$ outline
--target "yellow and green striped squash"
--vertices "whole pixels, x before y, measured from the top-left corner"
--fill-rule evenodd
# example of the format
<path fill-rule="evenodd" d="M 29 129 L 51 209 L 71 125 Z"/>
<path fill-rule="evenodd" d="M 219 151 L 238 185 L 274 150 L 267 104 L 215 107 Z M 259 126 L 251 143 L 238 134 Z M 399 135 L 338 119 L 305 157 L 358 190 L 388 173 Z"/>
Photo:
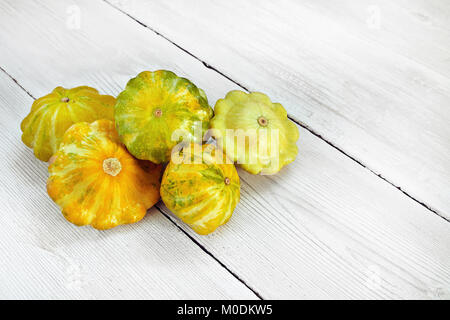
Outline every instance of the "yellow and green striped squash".
<path fill-rule="evenodd" d="M 34 101 L 30 112 L 21 123 L 22 140 L 28 147 L 33 148 L 35 156 L 42 161 L 47 161 L 57 150 L 65 131 L 73 124 L 79 122 L 91 122 L 100 119 L 114 120 L 114 110 L 115 98 L 108 95 L 100 95 L 96 89 L 86 86 L 81 86 L 70 89 L 66 89 L 62 87 L 57 87 L 50 93 Z"/>
<path fill-rule="evenodd" d="M 176 161 L 172 158 L 164 172 L 161 184 L 161 197 L 167 208 L 199 234 L 204 235 L 211 233 L 218 227 L 226 223 L 230 218 L 240 198 L 240 181 L 235 167 L 230 160 L 227 164 L 226 156 L 220 149 L 216 149 L 211 145 L 197 145 L 198 151 L 197 153 L 193 143 L 182 151 L 183 161 Z M 189 164 L 186 159 L 190 159 Z"/>
<path fill-rule="evenodd" d="M 90 225 L 97 229 L 109 229 L 119 225 L 137 222 L 145 216 L 147 209 L 153 206 L 160 198 L 159 192 L 162 167 L 147 161 L 135 159 L 120 141 L 113 122 L 109 120 L 99 120 L 92 123 L 82 122 L 73 125 L 65 133 L 60 148 L 50 160 L 49 173 L 49 178 L 47 182 L 47 190 L 50 197 L 59 205 L 65 218 L 72 223 L 79 226 Z"/>
<path fill-rule="evenodd" d="M 226 151 L 227 156 L 237 163 L 244 169 L 253 174 L 273 174 L 280 171 L 282 167 L 294 161 L 298 153 L 298 149 L 296 143 L 299 137 L 299 131 L 297 126 L 287 118 L 287 112 L 281 104 L 272 102 L 267 95 L 257 92 L 247 93 L 236 90 L 228 93 L 224 99 L 219 99 L 215 106 L 215 115 L 211 122 L 212 135 L 216 138 L 218 145 Z"/>
<path fill-rule="evenodd" d="M 208 104 L 207 98 L 204 92 L 187 79 L 179 77 L 172 72 L 164 70 L 153 71 L 145 71 L 129 81 L 124 91 L 118 96 L 115 108 L 115 121 L 121 139 L 131 153 L 137 158 L 151 161 L 155 163 L 164 163 L 169 161 L 171 150 L 181 140 L 200 143 L 203 135 L 209 127 L 209 122 L 213 114 L 212 108 Z M 199 124 L 198 135 L 194 135 L 195 124 Z"/>

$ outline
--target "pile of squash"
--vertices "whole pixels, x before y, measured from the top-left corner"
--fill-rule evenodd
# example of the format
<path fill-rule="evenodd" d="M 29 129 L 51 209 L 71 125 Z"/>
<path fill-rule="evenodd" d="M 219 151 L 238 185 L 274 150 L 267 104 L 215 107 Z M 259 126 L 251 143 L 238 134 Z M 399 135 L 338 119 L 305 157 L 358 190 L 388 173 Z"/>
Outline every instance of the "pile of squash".
<path fill-rule="evenodd" d="M 229 220 L 240 198 L 240 182 L 235 163 L 252 174 L 264 173 L 273 174 L 295 159 L 298 152 L 296 144 L 299 134 L 297 126 L 287 118 L 287 113 L 281 104 L 273 103 L 264 93 L 232 91 L 217 101 L 214 112 L 209 105 L 205 93 L 190 81 L 166 70 L 159 70 L 154 72 L 144 71 L 128 82 L 125 89 L 117 98 L 107 95 L 102 95 L 95 89 L 85 86 L 68 89 L 57 87 L 49 94 L 34 101 L 30 112 L 21 124 L 22 141 L 31 148 L 38 159 L 49 162 L 47 188 L 49 196 L 57 203 L 66 219 L 77 226 L 90 225 L 97 229 L 109 229 L 119 225 L 137 222 L 144 217 L 148 209 L 162 199 L 167 208 L 199 234 L 209 234 Z M 242 137 L 244 142 L 236 143 Z"/>

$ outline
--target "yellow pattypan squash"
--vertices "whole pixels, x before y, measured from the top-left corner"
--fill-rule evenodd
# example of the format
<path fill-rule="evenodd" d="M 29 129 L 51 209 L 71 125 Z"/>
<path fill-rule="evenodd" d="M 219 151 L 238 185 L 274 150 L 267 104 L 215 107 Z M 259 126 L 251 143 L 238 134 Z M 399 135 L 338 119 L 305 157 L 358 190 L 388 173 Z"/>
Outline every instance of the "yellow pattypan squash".
<path fill-rule="evenodd" d="M 36 100 L 32 103 L 31 111 L 21 123 L 22 137 L 22 141 L 29 147 L 34 149 L 34 153 L 37 158 L 43 161 L 48 161 L 58 148 L 62 138 L 65 132 L 72 124 L 83 121 L 90 122 L 100 119 L 106 119 L 113 120 L 114 114 L 114 110 L 115 98 L 108 95 L 100 95 L 96 89 L 85 86 L 81 86 L 71 89 L 67 89 L 60 87 L 55 88 L 51 93 Z"/>
<path fill-rule="evenodd" d="M 49 195 L 61 208 L 63 214 L 67 220 L 77 225 L 91 225 L 97 229 L 108 229 L 119 225 L 137 222 L 145 216 L 147 209 L 153 206 L 160 198 L 159 194 L 161 167 L 150 162 L 135 159 L 120 141 L 113 122 L 109 120 L 99 120 L 90 124 L 85 122 L 76 123 L 66 131 L 59 149 L 50 161 L 47 189 Z"/>
<path fill-rule="evenodd" d="M 191 145 L 183 149 L 181 159 L 171 159 L 163 175 L 161 186 L 161 197 L 167 208 L 199 234 L 205 235 L 211 233 L 218 227 L 226 223 L 230 218 L 240 198 L 240 180 L 233 162 L 228 160 L 221 150 L 216 149 L 211 145 Z"/>
<path fill-rule="evenodd" d="M 172 148 L 179 142 L 185 140 L 200 143 L 203 135 L 209 127 L 209 121 L 213 114 L 212 109 L 209 105 L 204 92 L 187 79 L 179 77 L 172 72 L 163 70 L 153 72 L 145 71 L 129 81 L 124 91 L 118 96 L 115 108 L 115 121 L 121 139 L 131 153 L 137 158 L 151 161 L 155 163 L 164 163 L 169 161 Z M 196 134 L 196 124 L 199 124 L 198 134 Z"/>
<path fill-rule="evenodd" d="M 272 174 L 277 172 L 285 165 L 293 161 L 298 153 L 298 149 L 296 143 L 299 137 L 299 131 L 296 125 L 288 119 L 286 111 L 280 103 L 272 103 L 268 96 L 260 92 L 247 93 L 235 90 L 228 93 L 224 99 L 219 99 L 215 106 L 215 115 L 211 122 L 212 133 L 220 147 L 224 149 L 229 157 L 247 171 L 253 174 Z"/>

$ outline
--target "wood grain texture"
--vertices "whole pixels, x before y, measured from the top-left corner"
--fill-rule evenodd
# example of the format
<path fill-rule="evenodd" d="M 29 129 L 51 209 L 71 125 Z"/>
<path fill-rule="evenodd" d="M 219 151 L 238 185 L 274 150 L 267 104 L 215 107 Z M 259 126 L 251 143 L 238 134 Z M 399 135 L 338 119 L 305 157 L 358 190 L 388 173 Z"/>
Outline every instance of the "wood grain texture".
<path fill-rule="evenodd" d="M 263 91 L 277 101 L 281 101 L 292 117 L 415 198 L 450 220 L 450 111 L 450 7 L 447 1 L 404 0 L 400 1 L 378 0 L 350 0 L 340 1 L 316 0 L 296 1 L 292 0 L 247 2 L 237 1 L 152 1 L 138 0 L 122 1 L 106 0 L 113 4 L 252 91 Z"/>
<path fill-rule="evenodd" d="M 419 205 L 406 197 L 384 181 L 373 179 L 373 175 L 343 155 L 329 152 L 329 146 L 304 129 L 301 133 L 301 156 L 277 176 L 255 176 L 239 170 L 242 188 L 242 197 L 232 219 L 218 232 L 207 237 L 197 236 L 183 224 L 185 230 L 265 298 L 309 298 L 378 299 L 450 299 L 450 224 L 437 216 L 429 214 Z"/>
<path fill-rule="evenodd" d="M 118 227 L 105 233 L 88 227 L 79 228 L 68 223 L 46 193 L 47 164 L 37 160 L 26 146 L 21 143 L 19 123 L 34 101 L 4 73 L 0 71 L 0 126 L 2 130 L 0 141 L 0 197 L 3 212 L 0 216 L 0 299 L 188 299 L 201 298 L 228 299 L 232 298 L 255 299 L 255 294 L 194 243 L 155 208 L 151 209 L 147 215 L 139 224 Z"/>
<path fill-rule="evenodd" d="M 264 298 L 449 298 L 450 276 L 450 224 L 429 211 L 304 129 L 300 129 L 299 158 L 276 176 L 253 176 L 239 170 L 242 181 L 241 201 L 229 223 L 210 236 L 202 237 L 195 235 L 175 218 L 170 217 L 211 253 Z M 0 42 L 3 46 L 0 65 L 35 97 L 42 96 L 57 85 L 70 86 L 85 84 L 114 95 L 121 91 L 128 79 L 143 70 L 166 68 L 191 79 L 205 90 L 212 104 L 237 86 L 157 35 L 101 1 L 76 1 L 81 17 L 80 29 L 67 29 L 68 8 L 74 4 L 69 1 L 26 2 L 9 0 L 0 3 L 0 12 L 6 12 L 0 21 Z M 122 285 L 135 294 L 142 290 L 148 296 L 171 295 L 190 297 L 218 296 L 224 290 L 235 298 L 245 295 L 238 288 L 228 289 L 229 279 L 215 271 L 203 272 L 211 267 L 209 258 L 196 253 L 188 239 L 180 237 L 178 230 L 157 214 L 150 215 L 139 224 L 99 234 L 91 229 L 76 229 L 58 217 L 56 209 L 46 196 L 40 181 L 45 179 L 45 167 L 37 178 L 31 170 L 21 178 L 20 168 L 30 166 L 32 155 L 18 140 L 18 119 L 25 116 L 27 109 L 22 102 L 11 103 L 10 97 L 2 104 L 9 119 L 5 124 L 12 140 L 6 150 L 21 150 L 20 163 L 10 171 L 18 185 L 9 193 L 14 195 L 6 204 L 11 208 L 6 220 L 14 220 L 18 226 L 27 225 L 25 234 L 42 235 L 41 246 L 63 254 L 68 250 L 71 258 L 81 259 L 90 269 L 105 272 L 113 285 L 102 284 L 92 289 L 92 297 L 117 296 Z M 119 249 L 126 262 L 119 273 L 109 268 L 114 261 L 110 256 Z M 199 284 L 188 280 L 205 278 L 210 282 L 217 281 L 217 290 L 206 287 L 200 293 Z M 26 293 L 24 288 L 14 287 L 15 281 L 9 279 L 2 294 Z M 10 268 L 19 261 L 15 249 L 8 252 Z M 55 272 L 41 281 L 53 291 Z M 11 277 L 25 285 L 24 274 L 11 272 Z M 149 273 L 147 264 L 153 263 L 152 257 L 158 262 L 155 272 Z M 182 273 L 178 268 L 184 259 L 189 259 L 187 268 Z M 15 230 L 10 221 L 5 227 L 10 234 Z M 17 192 L 25 188 L 24 181 L 28 182 L 29 193 Z M 48 251 L 35 253 L 37 262 Z M 30 222 L 28 210 L 36 217 Z M 38 269 L 40 261 L 30 265 Z M 200 36 L 196 44 L 204 45 Z M 190 275 L 197 267 L 200 273 Z M 157 291 L 165 285 L 165 292 Z M 144 281 L 141 272 L 146 269 Z M 9 241 L 3 248 L 8 251 Z M 137 260 L 140 267 L 133 267 Z"/>

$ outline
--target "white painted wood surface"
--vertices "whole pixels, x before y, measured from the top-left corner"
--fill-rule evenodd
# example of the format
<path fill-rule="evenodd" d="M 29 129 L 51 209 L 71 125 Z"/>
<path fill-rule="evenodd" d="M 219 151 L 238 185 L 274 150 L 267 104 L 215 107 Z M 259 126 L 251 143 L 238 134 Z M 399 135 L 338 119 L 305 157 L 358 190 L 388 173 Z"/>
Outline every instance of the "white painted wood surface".
<path fill-rule="evenodd" d="M 252 91 L 263 91 L 285 106 L 291 116 L 375 172 L 450 220 L 450 103 L 450 2 L 443 0 L 347 0 L 341 1 L 323 0 L 239 1 L 184 1 L 106 0 L 113 4 Z"/>
<path fill-rule="evenodd" d="M 295 162 L 274 176 L 253 176 L 239 170 L 242 181 L 242 199 L 229 223 L 210 236 L 200 238 L 171 215 L 172 220 L 201 245 L 194 242 L 155 209 L 140 223 L 104 232 L 75 227 L 66 222 L 45 193 L 46 165 L 33 158 L 32 154 L 20 141 L 19 123 L 29 110 L 32 100 L 21 88 L 0 71 L 0 104 L 2 115 L 0 122 L 4 135 L 0 142 L 2 160 L 0 188 L 4 211 L 0 219 L 0 297 L 31 298 L 255 298 L 254 290 L 263 298 L 450 298 L 450 224 L 305 129 L 301 129 L 300 154 Z M 34 97 L 42 96 L 58 85 L 69 87 L 82 84 L 94 86 L 101 91 L 115 95 L 122 90 L 128 79 L 143 70 L 166 68 L 191 79 L 205 90 L 212 104 L 236 85 L 175 46 L 102 1 L 8 1 L 0 2 L 0 66 Z M 196 41 L 198 47 L 209 47 L 200 35 Z M 76 12 L 80 12 L 79 29 L 77 23 Z M 253 77 L 243 79 L 253 83 Z M 262 87 L 258 90 L 266 91 L 271 88 Z"/>
<path fill-rule="evenodd" d="M 0 218 L 0 298 L 53 298 L 109 299 L 132 298 L 136 299 L 161 298 L 233 298 L 237 296 L 250 299 L 257 298 L 254 294 L 212 258 L 206 254 L 155 208 L 151 209 L 142 223 L 117 228 L 104 233 L 91 228 L 78 228 L 66 222 L 58 208 L 46 194 L 47 164 L 36 159 L 20 141 L 19 122 L 34 101 L 4 73 L 0 71 L 0 125 L 2 130 L 1 147 L 0 187 L 2 207 Z"/>

